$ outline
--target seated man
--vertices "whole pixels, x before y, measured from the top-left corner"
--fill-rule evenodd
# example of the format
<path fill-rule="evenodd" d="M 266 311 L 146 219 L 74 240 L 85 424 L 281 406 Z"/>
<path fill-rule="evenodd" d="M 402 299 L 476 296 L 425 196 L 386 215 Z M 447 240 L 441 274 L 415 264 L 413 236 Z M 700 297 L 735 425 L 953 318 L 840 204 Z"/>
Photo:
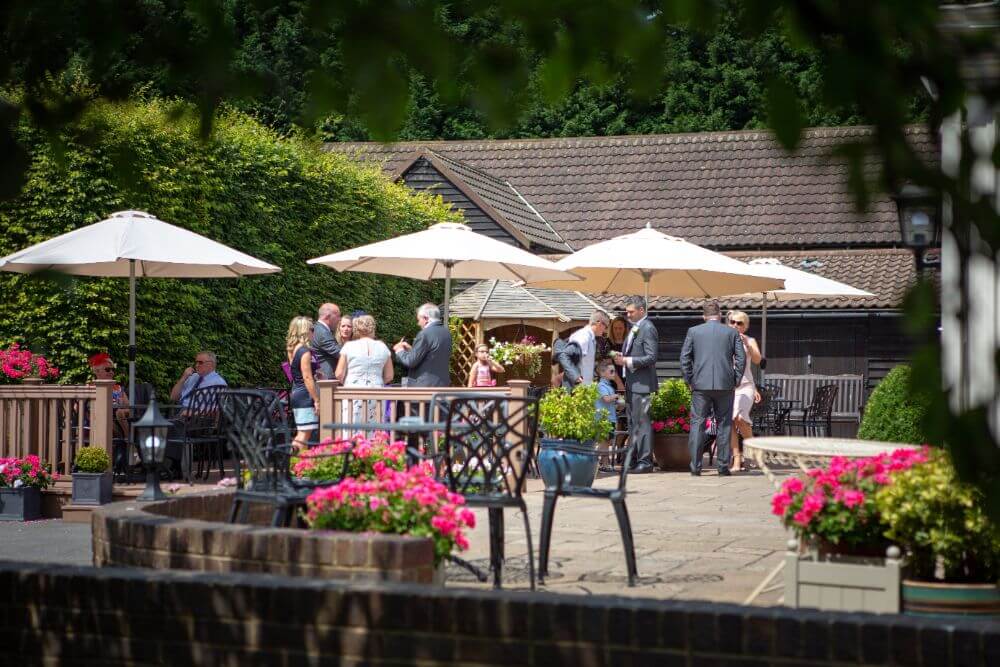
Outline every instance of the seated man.
<path fill-rule="evenodd" d="M 165 455 L 169 460 L 175 478 L 179 476 L 183 457 L 181 433 L 185 432 L 181 429 L 181 422 L 189 420 L 185 415 L 189 414 L 186 409 L 190 407 L 191 397 L 196 390 L 214 386 L 228 386 L 227 382 L 216 370 L 217 357 L 212 351 L 202 351 L 197 354 L 193 366 L 186 368 L 181 377 L 171 390 L 170 397 L 171 402 L 179 404 L 182 409 L 179 415 L 174 419 L 175 425 L 168 437 L 168 441 Z"/>
<path fill-rule="evenodd" d="M 189 404 L 191 395 L 196 389 L 214 386 L 228 386 L 226 381 L 216 370 L 217 357 L 212 351 L 203 351 L 198 353 L 193 366 L 186 368 L 181 377 L 173 387 L 170 394 L 170 402 L 177 403 L 186 408 Z"/>

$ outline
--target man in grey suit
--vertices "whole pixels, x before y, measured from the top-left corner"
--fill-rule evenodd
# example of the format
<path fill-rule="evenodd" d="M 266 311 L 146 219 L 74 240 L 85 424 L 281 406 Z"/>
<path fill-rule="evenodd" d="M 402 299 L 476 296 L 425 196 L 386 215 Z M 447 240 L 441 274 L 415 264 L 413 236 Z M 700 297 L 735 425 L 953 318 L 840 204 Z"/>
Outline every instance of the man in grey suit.
<path fill-rule="evenodd" d="M 649 413 L 651 398 L 658 388 L 656 365 L 658 354 L 658 334 L 655 326 L 647 317 L 645 299 L 635 296 L 626 300 L 626 316 L 633 325 L 623 345 L 622 353 L 613 357 L 614 362 L 624 368 L 626 389 L 629 397 L 630 440 L 634 445 L 636 457 L 631 473 L 648 473 L 653 471 L 652 450 L 652 426 Z"/>
<path fill-rule="evenodd" d="M 428 303 L 421 306 L 416 313 L 421 330 L 416 337 L 412 346 L 403 339 L 392 348 L 400 365 L 408 369 L 408 387 L 450 386 L 449 364 L 452 344 L 450 332 L 442 322 L 439 308 L 435 304 Z"/>
<path fill-rule="evenodd" d="M 341 318 L 340 307 L 332 303 L 325 303 L 319 308 L 310 347 L 314 359 L 319 363 L 322 379 L 333 379 L 335 370 L 338 364 L 341 348 L 336 339 L 335 334 Z"/>
<path fill-rule="evenodd" d="M 703 307 L 704 323 L 688 329 L 681 353 L 681 368 L 684 379 L 691 389 L 691 428 L 689 436 L 689 450 L 691 454 L 691 475 L 701 475 L 705 423 L 711 409 L 715 416 L 717 427 L 717 463 L 719 476 L 730 476 L 730 440 L 735 386 L 739 385 L 746 363 L 746 355 L 739 333 L 733 328 L 722 323 L 720 306 L 714 300 Z"/>

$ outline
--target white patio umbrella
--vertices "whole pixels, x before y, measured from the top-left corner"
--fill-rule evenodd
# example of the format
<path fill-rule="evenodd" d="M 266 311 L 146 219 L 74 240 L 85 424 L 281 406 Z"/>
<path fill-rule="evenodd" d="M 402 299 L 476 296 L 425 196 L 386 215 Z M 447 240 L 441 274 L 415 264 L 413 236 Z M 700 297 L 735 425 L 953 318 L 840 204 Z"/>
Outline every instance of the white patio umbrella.
<path fill-rule="evenodd" d="M 572 284 L 545 279 L 524 281 L 534 287 L 568 288 L 585 293 L 612 294 L 634 294 L 643 292 L 648 301 L 649 295 L 689 298 L 705 298 L 731 294 L 735 290 L 760 292 L 783 287 L 783 280 L 771 277 L 743 262 L 688 242 L 680 238 L 663 234 L 647 225 L 644 229 L 590 245 L 556 262 L 558 268 L 581 276 L 583 280 Z"/>
<path fill-rule="evenodd" d="M 876 295 L 863 290 L 805 271 L 786 266 L 774 258 L 757 258 L 746 263 L 760 273 L 784 281 L 784 287 L 780 289 L 763 290 L 758 292 L 746 291 L 734 296 L 762 296 L 761 356 L 766 358 L 767 328 L 767 308 L 769 299 L 780 302 L 813 297 L 871 297 Z M 764 374 L 762 369 L 761 374 L 762 379 Z"/>
<path fill-rule="evenodd" d="M 308 264 L 320 264 L 342 271 L 355 271 L 383 274 L 427 280 L 444 278 L 445 282 L 444 317 L 447 322 L 451 279 L 498 279 L 514 281 L 552 280 L 575 281 L 578 277 L 557 267 L 554 263 L 518 248 L 473 231 L 467 225 L 456 223 L 438 223 L 425 230 L 308 260 Z"/>
<path fill-rule="evenodd" d="M 63 234 L 0 259 L 0 270 L 21 273 L 31 273 L 47 270 L 73 275 L 100 277 L 129 277 L 129 401 L 134 404 L 135 378 L 135 345 L 136 277 L 183 278 L 233 278 L 249 275 L 276 273 L 281 269 L 193 232 L 168 224 L 147 213 L 139 211 L 121 211 L 113 214 L 106 220 Z"/>

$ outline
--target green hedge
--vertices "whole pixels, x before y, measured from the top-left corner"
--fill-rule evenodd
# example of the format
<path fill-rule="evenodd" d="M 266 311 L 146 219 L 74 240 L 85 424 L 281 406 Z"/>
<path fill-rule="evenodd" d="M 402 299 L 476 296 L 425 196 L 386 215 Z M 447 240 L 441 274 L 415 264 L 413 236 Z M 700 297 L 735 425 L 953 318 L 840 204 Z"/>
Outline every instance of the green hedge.
<path fill-rule="evenodd" d="M 891 370 L 873 391 L 868 401 L 858 433 L 859 438 L 864 439 L 903 443 L 922 444 L 926 442 L 922 425 L 927 406 L 919 397 L 911 395 L 910 389 L 911 369 L 909 365 L 900 365 Z"/>
<path fill-rule="evenodd" d="M 98 107 L 77 127 L 65 133 L 58 151 L 33 126 L 21 125 L 18 133 L 33 155 L 27 184 L 18 199 L 0 203 L 0 256 L 130 208 L 142 210 L 282 267 L 282 274 L 223 280 L 142 279 L 138 286 L 138 377 L 166 391 L 201 348 L 219 353 L 219 370 L 233 386 L 275 385 L 284 382 L 280 369 L 288 321 L 298 313 L 313 316 L 319 303 L 333 299 L 346 312 L 360 308 L 376 316 L 379 336 L 389 341 L 415 332 L 414 307 L 440 295 L 440 285 L 376 275 L 344 273 L 306 264 L 305 259 L 413 231 L 454 216 L 439 198 L 416 196 L 385 178 L 378 167 L 364 167 L 303 140 L 283 138 L 244 115 L 229 111 L 221 116 L 211 139 L 199 139 L 196 120 L 188 108 L 178 118 L 176 105 L 156 100 Z M 89 379 L 86 357 L 95 351 L 110 350 L 124 375 L 127 343 L 128 280 L 83 278 L 52 281 L 0 272 L 0 347 L 17 340 L 50 357 L 63 371 L 62 382 L 77 383 Z"/>

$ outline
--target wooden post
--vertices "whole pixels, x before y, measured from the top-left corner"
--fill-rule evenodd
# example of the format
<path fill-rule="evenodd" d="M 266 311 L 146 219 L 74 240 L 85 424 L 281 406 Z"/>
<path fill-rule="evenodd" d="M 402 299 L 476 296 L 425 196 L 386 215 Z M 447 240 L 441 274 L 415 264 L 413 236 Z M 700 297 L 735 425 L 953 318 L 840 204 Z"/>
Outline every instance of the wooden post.
<path fill-rule="evenodd" d="M 319 409 L 320 439 L 322 440 L 334 436 L 334 431 L 327 429 L 323 425 L 336 421 L 335 398 L 335 388 L 339 385 L 339 381 L 335 379 L 319 380 L 316 383 L 318 388 L 319 398 Z"/>
<path fill-rule="evenodd" d="M 518 435 L 521 442 L 525 443 L 525 450 L 520 460 L 521 466 L 517 473 L 521 480 L 522 493 L 526 484 L 526 477 L 523 467 L 527 464 L 533 453 L 534 442 L 528 442 L 530 434 L 529 423 L 530 417 L 524 413 L 524 407 L 519 407 L 515 410 L 511 410 L 509 419 L 512 424 L 519 424 L 522 430 Z M 509 398 L 518 399 L 524 399 L 528 397 L 528 392 L 531 383 L 527 380 L 508 380 Z"/>
<path fill-rule="evenodd" d="M 95 380 L 96 393 L 91 415 L 90 428 L 90 446 L 103 446 L 113 461 L 113 427 L 114 411 L 112 399 L 112 394 L 114 386 L 114 380 L 109 379 L 105 380 Z"/>
<path fill-rule="evenodd" d="M 44 450 L 39 440 L 39 432 L 38 423 L 43 399 L 31 392 L 23 401 L 22 428 L 22 440 L 19 454 L 14 456 L 25 456 L 31 454 L 42 455 Z M 40 386 L 43 382 L 41 378 L 35 377 L 27 377 L 22 379 L 22 384 L 31 387 Z"/>

